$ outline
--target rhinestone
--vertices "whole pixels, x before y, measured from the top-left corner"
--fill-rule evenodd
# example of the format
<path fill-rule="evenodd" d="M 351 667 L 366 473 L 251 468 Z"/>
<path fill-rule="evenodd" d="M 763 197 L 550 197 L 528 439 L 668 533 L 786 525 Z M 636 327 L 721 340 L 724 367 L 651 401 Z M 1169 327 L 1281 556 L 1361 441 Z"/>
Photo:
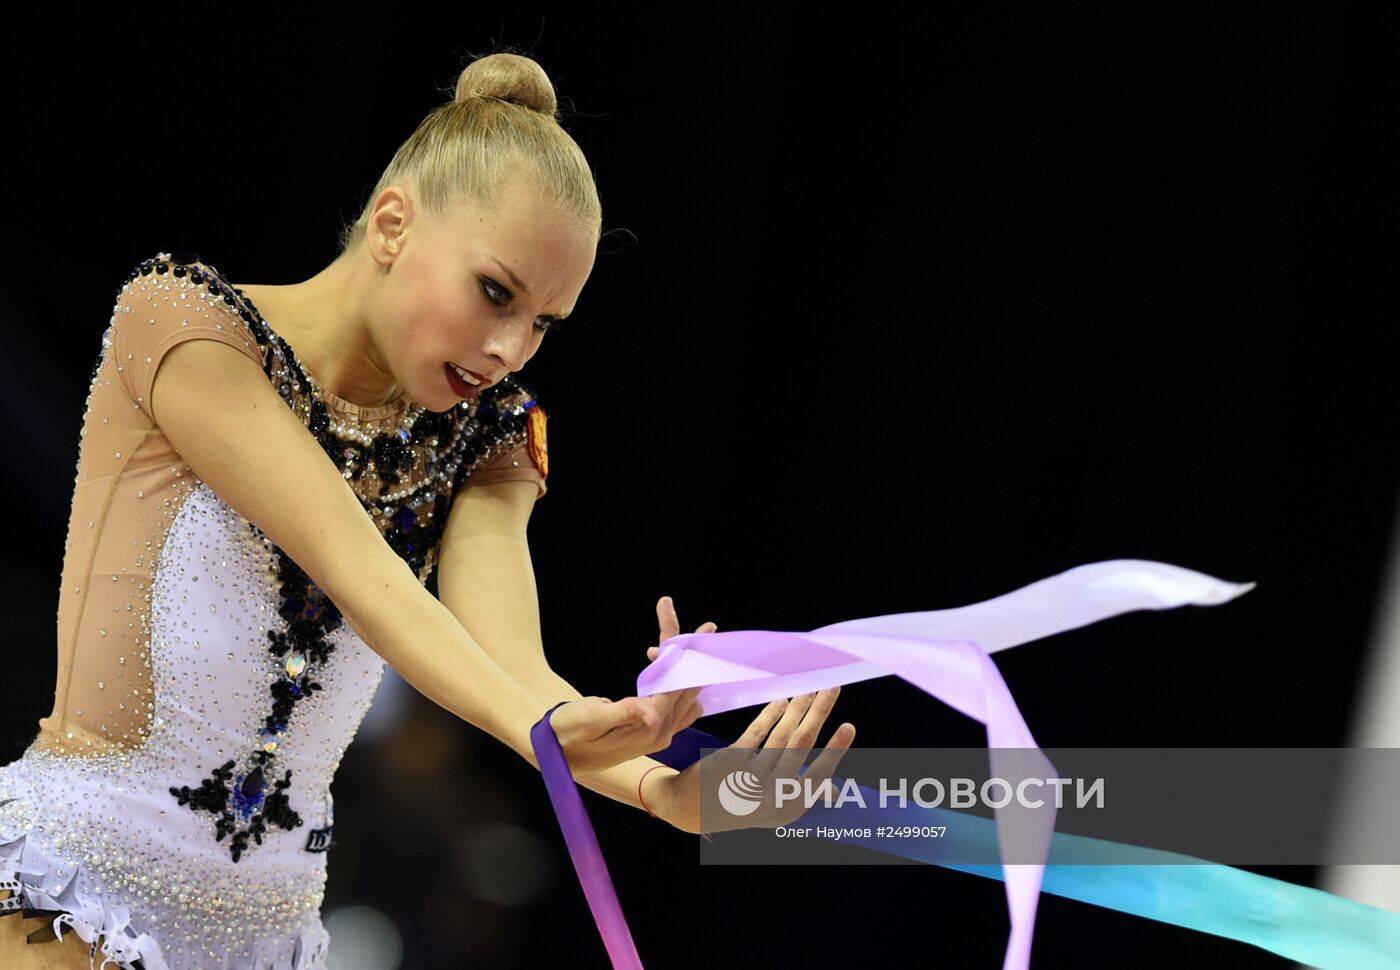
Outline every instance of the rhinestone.
<path fill-rule="evenodd" d="M 161 253 L 125 274 L 88 388 L 80 441 L 95 433 L 94 447 L 78 450 L 70 528 L 64 547 L 65 574 L 81 575 L 94 562 L 112 582 L 62 586 L 58 614 L 73 626 L 59 656 L 66 698 L 18 760 L 0 767 L 0 807 L 0 848 L 24 835 L 26 852 L 67 885 L 81 866 L 85 878 L 73 883 L 97 912 L 123 906 L 173 966 L 204 953 L 225 955 L 235 940 L 247 965 L 272 965 L 318 917 L 325 889 L 325 856 L 306 852 L 304 831 L 330 825 L 330 782 L 381 680 L 385 662 L 347 627 L 339 611 L 277 546 L 194 475 L 163 438 L 148 408 L 156 347 L 209 335 L 241 346 L 326 453 L 389 544 L 427 583 L 453 498 L 485 464 L 516 477 L 545 478 L 515 451 L 527 442 L 519 418 L 534 402 L 533 391 L 513 378 L 439 414 L 406 399 L 380 407 L 357 406 L 326 392 L 243 292 L 193 256 Z M 198 819 L 205 846 L 188 841 L 191 818 Z M 271 865 L 249 865 L 255 853 Z"/>

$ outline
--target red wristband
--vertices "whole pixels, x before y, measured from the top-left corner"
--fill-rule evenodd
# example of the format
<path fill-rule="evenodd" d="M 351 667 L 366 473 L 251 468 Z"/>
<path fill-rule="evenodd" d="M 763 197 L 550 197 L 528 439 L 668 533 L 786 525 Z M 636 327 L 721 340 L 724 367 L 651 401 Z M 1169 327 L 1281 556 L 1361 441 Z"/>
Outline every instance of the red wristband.
<path fill-rule="evenodd" d="M 653 817 L 660 818 L 646 806 L 642 793 L 642 786 L 645 779 L 650 772 L 664 766 L 664 764 L 657 764 L 648 769 L 643 774 L 639 780 L 638 791 L 639 801 L 644 809 Z"/>

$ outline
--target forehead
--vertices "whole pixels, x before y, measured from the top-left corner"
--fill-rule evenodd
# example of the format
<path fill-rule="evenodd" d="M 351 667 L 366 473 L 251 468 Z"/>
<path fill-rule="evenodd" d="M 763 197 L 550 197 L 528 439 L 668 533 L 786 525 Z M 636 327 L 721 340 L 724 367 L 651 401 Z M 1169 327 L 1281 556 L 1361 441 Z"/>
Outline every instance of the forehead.
<path fill-rule="evenodd" d="M 571 304 L 591 272 L 597 244 L 578 231 L 573 222 L 544 202 L 536 189 L 517 182 L 505 187 L 491 206 L 467 199 L 454 202 L 434 226 L 434 247 L 457 265 L 467 264 L 508 278 L 502 264 L 515 274 L 518 288 L 522 281 L 531 298 L 549 298 Z"/>
<path fill-rule="evenodd" d="M 463 249 L 484 249 L 499 255 L 501 250 L 514 254 L 523 254 L 531 250 L 556 248 L 563 237 L 571 235 L 569 221 L 544 202 L 537 190 L 516 181 L 506 185 L 489 205 L 470 198 L 459 200 L 450 205 L 439 222 L 442 233 Z"/>

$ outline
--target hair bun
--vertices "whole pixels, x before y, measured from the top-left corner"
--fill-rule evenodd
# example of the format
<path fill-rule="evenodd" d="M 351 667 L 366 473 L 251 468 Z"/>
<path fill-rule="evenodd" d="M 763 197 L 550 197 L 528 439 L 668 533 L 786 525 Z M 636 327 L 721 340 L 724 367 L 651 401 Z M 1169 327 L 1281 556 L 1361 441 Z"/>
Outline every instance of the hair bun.
<path fill-rule="evenodd" d="M 462 103 L 474 97 L 492 98 L 511 103 L 554 117 L 557 111 L 557 101 L 553 85 L 544 69 L 535 61 L 527 57 L 511 53 L 496 53 L 479 58 L 468 65 L 458 78 L 456 85 L 455 102 Z"/>

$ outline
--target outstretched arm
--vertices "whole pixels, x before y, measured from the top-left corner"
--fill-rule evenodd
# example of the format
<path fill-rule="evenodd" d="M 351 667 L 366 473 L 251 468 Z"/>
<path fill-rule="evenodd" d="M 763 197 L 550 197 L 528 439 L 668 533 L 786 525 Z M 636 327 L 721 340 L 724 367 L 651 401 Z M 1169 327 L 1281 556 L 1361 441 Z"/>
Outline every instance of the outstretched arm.
<path fill-rule="evenodd" d="M 528 522 L 537 494 L 537 485 L 528 479 L 467 486 L 454 500 L 439 552 L 438 590 L 441 601 L 499 666 L 536 697 L 541 709 L 564 699 L 583 696 L 550 667 L 542 642 L 537 588 L 526 535 Z M 678 772 L 645 755 L 597 772 L 574 774 L 579 783 L 618 802 L 642 809 L 637 789 L 645 774 L 642 796 L 648 809 L 669 820 L 665 780 Z M 715 628 L 713 623 L 706 623 L 697 632 Z"/>
<path fill-rule="evenodd" d="M 503 741 L 537 768 L 529 731 L 546 709 L 563 698 L 551 697 L 547 705 L 495 662 L 439 601 L 433 598 L 384 539 L 320 445 L 272 387 L 260 364 L 234 347 L 212 339 L 183 339 L 183 316 L 217 311 L 222 327 L 243 327 L 242 319 L 221 307 L 186 297 L 173 283 L 143 293 L 128 287 L 113 323 L 118 349 L 147 361 L 155 371 L 148 401 L 132 401 L 150 415 L 199 479 L 282 548 L 335 603 L 352 629 L 426 697 Z M 579 699 L 556 710 L 551 721 L 572 770 L 594 770 L 666 748 L 672 735 L 697 717 L 694 691 L 609 702 L 604 698 Z"/>

